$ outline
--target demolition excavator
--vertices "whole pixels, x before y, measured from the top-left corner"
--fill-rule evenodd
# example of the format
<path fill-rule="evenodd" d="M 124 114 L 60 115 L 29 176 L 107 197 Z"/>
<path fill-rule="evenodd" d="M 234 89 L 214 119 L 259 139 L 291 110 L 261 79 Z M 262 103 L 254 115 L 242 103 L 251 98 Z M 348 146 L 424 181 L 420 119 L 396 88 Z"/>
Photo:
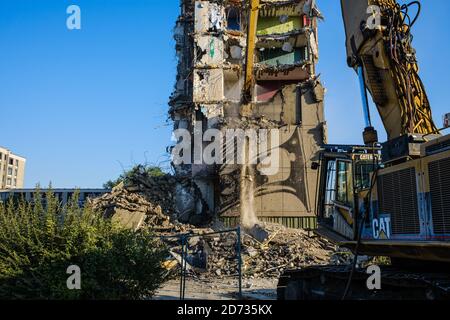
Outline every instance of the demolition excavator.
<path fill-rule="evenodd" d="M 313 165 L 313 169 L 318 170 L 318 188 L 316 198 L 316 210 L 319 224 L 318 233 L 351 250 L 355 257 L 352 266 L 333 265 L 310 267 L 299 270 L 286 271 L 279 280 L 278 299 L 449 299 L 450 293 L 450 135 L 443 136 L 433 121 L 430 104 L 423 84 L 418 74 L 419 70 L 412 42 L 412 29 L 421 11 L 421 3 L 417 1 L 402 5 L 393 0 L 340 0 L 346 33 L 347 63 L 359 77 L 366 125 L 363 135 L 364 145 L 326 145 L 321 152 L 319 161 Z M 388 257 L 391 262 L 381 267 L 381 290 L 370 290 L 367 284 L 368 277 L 367 270 L 359 267 L 358 256 Z M 251 0 L 245 88 L 251 89 L 254 39 L 257 21 L 259 0 Z M 372 125 L 369 108 L 370 94 L 383 122 L 388 138 L 387 142 L 379 144 L 377 132 Z"/>

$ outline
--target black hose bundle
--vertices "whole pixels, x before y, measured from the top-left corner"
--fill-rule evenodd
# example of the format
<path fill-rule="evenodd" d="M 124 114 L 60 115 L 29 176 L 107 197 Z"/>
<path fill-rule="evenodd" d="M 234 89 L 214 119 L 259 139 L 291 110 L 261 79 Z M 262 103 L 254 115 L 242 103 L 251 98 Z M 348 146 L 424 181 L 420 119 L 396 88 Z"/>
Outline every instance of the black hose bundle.
<path fill-rule="evenodd" d="M 359 226 L 357 237 L 357 241 L 354 254 L 354 259 L 352 263 L 352 266 L 348 281 L 343 295 L 342 300 L 346 300 L 347 297 L 350 290 L 351 284 L 353 280 L 354 274 L 356 270 L 357 262 L 359 254 L 359 250 L 362 239 L 362 234 L 364 226 L 368 217 L 370 213 L 372 198 L 372 193 L 378 178 L 378 172 L 380 167 L 377 163 L 377 167 L 372 176 L 371 185 L 369 191 L 365 200 L 365 211 Z"/>
<path fill-rule="evenodd" d="M 413 1 L 407 4 L 400 5 L 394 0 L 377 0 L 382 15 L 385 19 L 386 23 L 386 28 L 383 35 L 386 43 L 386 51 L 391 61 L 391 74 L 396 84 L 396 90 L 401 111 L 402 121 L 402 134 L 412 133 L 425 134 L 433 132 L 437 129 L 433 121 L 432 116 L 431 107 L 423 84 L 418 73 L 419 69 L 417 63 L 416 52 L 412 45 L 413 37 L 411 30 L 418 19 L 422 8 L 419 1 Z M 413 18 L 411 14 L 413 5 L 417 7 L 417 12 Z"/>

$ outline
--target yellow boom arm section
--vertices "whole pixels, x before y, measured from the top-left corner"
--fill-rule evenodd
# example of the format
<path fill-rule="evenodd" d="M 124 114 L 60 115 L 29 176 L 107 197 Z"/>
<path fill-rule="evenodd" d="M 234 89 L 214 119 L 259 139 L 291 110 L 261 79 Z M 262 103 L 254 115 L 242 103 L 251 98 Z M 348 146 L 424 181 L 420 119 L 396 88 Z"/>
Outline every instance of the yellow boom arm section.
<path fill-rule="evenodd" d="M 437 128 L 433 122 L 430 104 L 423 84 L 418 73 L 419 68 L 412 43 L 411 29 L 420 13 L 420 2 L 415 1 L 406 5 L 400 5 L 394 0 L 341 0 L 342 9 L 347 39 L 348 62 L 351 67 L 362 70 L 365 83 L 374 101 L 388 134 L 389 140 L 407 134 L 429 134 L 435 132 Z"/>
<path fill-rule="evenodd" d="M 252 98 L 252 94 L 251 91 L 253 87 L 254 81 L 254 60 L 256 44 L 257 36 L 257 29 L 259 12 L 260 4 L 260 0 L 250 0 L 250 2 L 247 40 L 246 59 L 245 74 L 244 93 L 243 98 L 245 102 L 250 102 Z"/>

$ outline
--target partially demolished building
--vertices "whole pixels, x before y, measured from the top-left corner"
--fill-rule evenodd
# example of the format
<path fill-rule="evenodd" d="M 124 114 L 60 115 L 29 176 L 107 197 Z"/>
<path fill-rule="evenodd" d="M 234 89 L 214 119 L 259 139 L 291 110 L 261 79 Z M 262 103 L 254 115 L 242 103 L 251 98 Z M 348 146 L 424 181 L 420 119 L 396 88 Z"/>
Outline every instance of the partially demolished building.
<path fill-rule="evenodd" d="M 254 170 L 254 210 L 260 220 L 281 223 L 291 227 L 313 227 L 315 195 L 317 172 L 311 169 L 311 163 L 317 160 L 317 151 L 326 140 L 326 127 L 323 104 L 324 90 L 316 74 L 316 64 L 319 58 L 317 25 L 320 14 L 313 0 L 261 0 L 257 28 L 251 103 L 244 103 L 242 98 L 248 39 L 249 0 L 215 0 L 205 1 L 181 0 L 181 13 L 175 28 L 176 49 L 179 63 L 176 86 L 170 100 L 170 115 L 174 123 L 174 129 L 186 129 L 193 133 L 200 130 L 204 132 L 209 129 L 246 128 L 278 129 L 280 134 L 278 145 L 280 167 L 277 174 L 265 177 Z M 232 223 L 239 219 L 241 204 L 240 166 L 231 164 L 211 165 L 196 160 L 195 164 L 175 165 L 176 173 L 184 177 L 190 177 L 199 188 L 210 211 L 218 215 L 225 221 Z M 189 190 L 178 189 L 180 213 L 188 209 L 183 197 L 189 197 Z"/>

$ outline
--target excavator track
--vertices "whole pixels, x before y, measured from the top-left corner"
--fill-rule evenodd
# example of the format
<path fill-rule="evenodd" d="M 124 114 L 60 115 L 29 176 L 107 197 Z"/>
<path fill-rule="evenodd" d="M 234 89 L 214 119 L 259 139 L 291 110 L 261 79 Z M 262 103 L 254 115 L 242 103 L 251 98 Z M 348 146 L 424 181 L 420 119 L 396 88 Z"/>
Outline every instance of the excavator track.
<path fill-rule="evenodd" d="M 450 299 L 450 275 L 438 273 L 418 273 L 387 266 L 381 268 L 381 290 L 369 290 L 367 286 L 367 281 L 370 276 L 365 269 L 357 269 L 354 273 L 352 283 L 347 298 L 349 300 L 439 300 Z M 278 300 L 342 300 L 351 269 L 351 266 L 314 266 L 299 270 L 286 271 L 280 278 L 277 290 L 278 296 Z"/>

